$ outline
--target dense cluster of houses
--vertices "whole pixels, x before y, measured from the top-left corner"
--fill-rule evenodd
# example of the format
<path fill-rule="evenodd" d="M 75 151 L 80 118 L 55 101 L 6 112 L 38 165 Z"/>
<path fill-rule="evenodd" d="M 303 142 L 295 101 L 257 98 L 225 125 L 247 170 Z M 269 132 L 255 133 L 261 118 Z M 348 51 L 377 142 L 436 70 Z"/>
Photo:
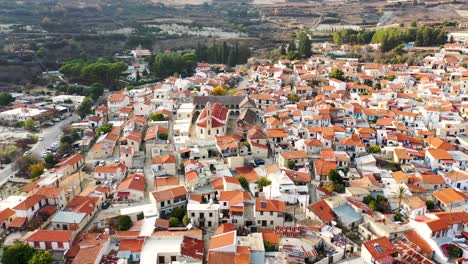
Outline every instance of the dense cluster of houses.
<path fill-rule="evenodd" d="M 82 132 L 86 155 L 76 154 L 62 161 L 36 181 L 25 186 L 24 194 L 0 201 L 0 230 L 24 231 L 37 216 L 45 220 L 35 231 L 24 233 L 24 241 L 34 248 L 63 252 L 63 258 L 69 263 L 389 263 L 467 263 L 468 256 L 468 139 L 466 135 L 468 112 L 468 58 L 447 46 L 422 60 L 421 65 L 361 63 L 356 59 L 334 59 L 320 54 L 303 61 L 280 60 L 274 63 L 252 65 L 224 71 L 224 67 L 199 63 L 194 75 L 186 78 L 170 77 L 160 83 L 112 93 L 105 104 L 96 107 L 94 113 L 71 125 Z M 127 215 L 134 221 L 129 230 L 113 232 L 106 220 L 117 215 Z M 174 213 L 183 210 L 185 223 L 173 224 Z M 213 95 L 216 86 L 230 87 L 226 95 Z M 91 172 L 83 172 L 82 167 L 92 165 Z M 104 133 L 96 134 L 103 126 L 110 126 Z M 338 70 L 343 76 L 331 76 Z"/>

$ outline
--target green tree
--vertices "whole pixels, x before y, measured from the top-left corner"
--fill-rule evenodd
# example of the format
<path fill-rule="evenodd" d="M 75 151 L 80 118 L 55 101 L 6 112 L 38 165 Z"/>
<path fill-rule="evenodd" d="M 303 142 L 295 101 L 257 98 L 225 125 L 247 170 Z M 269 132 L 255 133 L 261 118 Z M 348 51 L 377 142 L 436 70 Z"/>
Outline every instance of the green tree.
<path fill-rule="evenodd" d="M 24 122 L 23 127 L 24 125 L 24 129 L 29 130 L 33 130 L 33 129 L 35 125 L 35 121 L 31 118 L 27 118 Z"/>
<path fill-rule="evenodd" d="M 180 223 L 179 219 L 176 217 L 170 217 L 169 222 L 170 227 L 178 227 Z"/>
<path fill-rule="evenodd" d="M 191 75 L 196 67 L 197 57 L 194 53 L 178 54 L 180 53 L 157 53 L 150 62 L 150 67 L 152 72 L 156 77 L 163 78 L 179 73 L 183 76 Z"/>
<path fill-rule="evenodd" d="M 106 124 L 101 126 L 97 129 L 96 134 L 98 136 L 103 135 L 108 133 L 112 131 L 113 125 L 111 124 Z"/>
<path fill-rule="evenodd" d="M 267 241 L 264 241 L 264 247 L 266 252 L 278 251 L 276 249 L 276 246 L 273 244 Z"/>
<path fill-rule="evenodd" d="M 93 105 L 91 100 L 90 97 L 85 97 L 83 101 L 78 108 L 78 110 L 77 111 L 80 117 L 83 118 L 90 113 L 91 113 L 92 107 Z"/>
<path fill-rule="evenodd" d="M 293 102 L 293 104 L 298 102 L 299 100 L 299 98 L 297 94 L 293 93 L 292 93 L 288 95 L 288 99 L 292 104 Z"/>
<path fill-rule="evenodd" d="M 184 216 L 182 221 L 184 226 L 186 226 L 191 222 L 190 218 L 186 215 Z"/>
<path fill-rule="evenodd" d="M 15 101 L 15 97 L 14 99 L 13 96 L 9 93 L 0 93 L 0 106 L 5 106 L 10 104 L 10 103 Z"/>
<path fill-rule="evenodd" d="M 267 178 L 263 176 L 262 177 L 261 176 L 257 182 L 257 186 L 260 191 L 263 191 L 263 188 L 270 185 L 271 183 L 271 181 Z"/>
<path fill-rule="evenodd" d="M 5 247 L 3 252 L 2 259 L 2 264 L 28 264 L 28 262 L 33 256 L 36 252 L 36 250 L 28 245 L 24 243 L 20 242 L 16 242 L 11 246 L 9 246 Z"/>
<path fill-rule="evenodd" d="M 412 27 L 416 27 L 417 26 L 417 22 L 416 21 L 412 21 L 410 25 Z"/>
<path fill-rule="evenodd" d="M 152 121 L 165 121 L 166 119 L 164 115 L 160 113 L 153 113 L 149 115 L 149 119 Z"/>
<path fill-rule="evenodd" d="M 238 176 L 237 177 L 237 178 L 239 181 L 241 185 L 245 190 L 250 191 L 249 186 L 249 184 L 245 176 L 241 175 L 240 175 Z"/>
<path fill-rule="evenodd" d="M 291 169 L 291 170 L 296 168 L 296 165 L 294 161 L 292 160 L 288 160 L 287 164 L 289 169 Z"/>
<path fill-rule="evenodd" d="M 161 140 L 165 141 L 166 140 L 168 139 L 168 134 L 166 133 L 159 133 L 158 135 L 158 139 Z"/>
<path fill-rule="evenodd" d="M 50 153 L 48 153 L 44 158 L 45 165 L 47 168 L 51 168 L 57 164 L 57 161 L 54 155 Z"/>
<path fill-rule="evenodd" d="M 308 58 L 312 55 L 311 46 L 312 43 L 307 33 L 303 32 L 299 33 L 298 48 L 297 50 L 298 54 L 301 58 Z"/>
<path fill-rule="evenodd" d="M 184 207 L 178 207 L 174 209 L 171 213 L 171 217 L 174 217 L 178 219 L 179 221 L 183 220 L 183 218 L 186 214 L 186 208 Z"/>
<path fill-rule="evenodd" d="M 88 89 L 88 93 L 90 98 L 91 98 L 95 101 L 99 99 L 99 97 L 103 95 L 104 91 L 104 86 L 100 83 L 93 83 Z"/>
<path fill-rule="evenodd" d="M 336 68 L 332 70 L 329 75 L 330 78 L 333 78 L 344 81 L 345 80 L 344 73 L 341 69 Z"/>
<path fill-rule="evenodd" d="M 28 262 L 28 264 L 48 264 L 52 263 L 53 259 L 53 258 L 51 253 L 47 251 L 37 251 Z"/>
<path fill-rule="evenodd" d="M 426 206 L 428 210 L 432 210 L 435 209 L 435 205 L 433 201 L 431 200 L 427 200 L 426 202 Z"/>
<path fill-rule="evenodd" d="M 398 200 L 399 201 L 398 206 L 398 213 L 402 212 L 401 211 L 401 204 L 402 200 L 406 194 L 407 192 L 406 188 L 402 187 L 404 186 L 399 186 L 399 187 L 395 192 L 394 194 Z"/>
<path fill-rule="evenodd" d="M 132 226 L 133 223 L 132 222 L 131 218 L 127 215 L 120 215 L 118 218 L 118 230 L 121 231 L 125 231 L 129 230 Z"/>
<path fill-rule="evenodd" d="M 380 153 L 381 151 L 381 150 L 380 146 L 376 145 L 373 145 L 369 147 L 369 151 L 372 153 Z"/>

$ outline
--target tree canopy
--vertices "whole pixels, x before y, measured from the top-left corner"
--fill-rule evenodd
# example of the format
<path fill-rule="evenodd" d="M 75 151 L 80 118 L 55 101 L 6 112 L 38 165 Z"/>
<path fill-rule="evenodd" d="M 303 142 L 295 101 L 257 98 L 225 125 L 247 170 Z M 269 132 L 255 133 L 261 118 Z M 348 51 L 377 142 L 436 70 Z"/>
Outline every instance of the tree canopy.
<path fill-rule="evenodd" d="M 89 97 L 85 97 L 83 100 L 83 101 L 78 108 L 78 110 L 77 111 L 81 118 L 83 118 L 90 113 L 91 113 L 92 108 L 93 104 L 90 98 Z"/>
<path fill-rule="evenodd" d="M 28 262 L 28 264 L 48 264 L 52 263 L 53 259 L 53 258 L 51 253 L 47 251 L 37 251 Z"/>
<path fill-rule="evenodd" d="M 191 75 L 196 67 L 197 57 L 193 52 L 181 54 L 174 52 L 169 53 L 158 53 L 150 59 L 150 68 L 154 76 L 160 78 L 165 78 L 173 75 L 177 73 L 183 76 Z"/>
<path fill-rule="evenodd" d="M 447 40 L 447 32 L 442 28 L 438 28 L 427 26 L 416 28 L 415 29 L 412 22 L 413 28 L 406 29 L 398 28 L 390 28 L 380 29 L 376 31 L 363 31 L 365 30 L 358 31 L 349 29 L 345 29 L 335 32 L 333 36 L 334 43 L 340 45 L 345 43 L 348 44 L 359 44 L 380 43 L 382 51 L 389 51 L 407 42 L 413 42 L 414 40 L 416 46 L 435 46 L 444 44 Z"/>
<path fill-rule="evenodd" d="M 250 56 L 250 50 L 247 46 L 243 45 L 239 45 L 237 42 L 231 45 L 226 42 L 219 43 L 213 42 L 211 46 L 198 44 L 195 52 L 198 59 L 198 61 L 202 61 L 210 63 L 219 63 L 224 64 L 230 66 L 234 66 L 240 64 L 245 64 Z"/>
<path fill-rule="evenodd" d="M 0 93 L 0 104 L 1 106 L 5 106 L 15 101 L 15 97 L 14 99 L 13 96 L 9 93 Z"/>
<path fill-rule="evenodd" d="M 312 54 L 311 48 L 312 42 L 309 36 L 306 32 L 300 32 L 298 39 L 297 53 L 300 58 L 309 58 Z"/>
<path fill-rule="evenodd" d="M 260 177 L 258 181 L 257 180 L 257 185 L 259 190 L 263 190 L 264 187 L 270 185 L 271 183 L 271 182 L 268 178 L 264 177 Z"/>
<path fill-rule="evenodd" d="M 111 124 L 106 124 L 104 125 L 103 125 L 97 129 L 96 134 L 98 136 L 109 133 L 112 129 L 113 125 Z"/>
<path fill-rule="evenodd" d="M 330 78 L 333 78 L 344 81 L 345 79 L 343 70 L 336 68 L 332 70 L 329 75 Z"/>
<path fill-rule="evenodd" d="M 165 121 L 166 119 L 164 115 L 160 113 L 153 113 L 149 115 L 149 119 L 152 121 Z"/>
<path fill-rule="evenodd" d="M 28 245 L 21 242 L 15 242 L 12 246 L 8 246 L 4 248 L 2 259 L 2 264 L 28 264 L 28 261 L 33 258 L 33 257 L 36 252 L 36 250 Z"/>
<path fill-rule="evenodd" d="M 125 231 L 129 230 L 132 226 L 133 223 L 132 222 L 131 218 L 127 215 L 120 215 L 118 218 L 118 227 L 119 231 Z"/>
<path fill-rule="evenodd" d="M 93 83 L 100 83 L 106 86 L 113 86 L 118 82 L 119 78 L 122 74 L 129 67 L 123 62 L 114 62 L 104 59 L 99 59 L 95 62 L 89 63 L 82 60 L 74 60 L 66 62 L 60 67 L 59 71 L 72 81 L 74 81 L 92 84 Z"/>

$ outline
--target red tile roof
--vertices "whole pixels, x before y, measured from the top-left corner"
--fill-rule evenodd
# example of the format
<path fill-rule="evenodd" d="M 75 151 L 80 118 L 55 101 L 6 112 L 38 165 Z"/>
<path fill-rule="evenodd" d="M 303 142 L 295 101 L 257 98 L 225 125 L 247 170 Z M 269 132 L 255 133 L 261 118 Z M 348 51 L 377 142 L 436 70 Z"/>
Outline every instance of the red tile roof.
<path fill-rule="evenodd" d="M 24 240 L 26 241 L 35 242 L 71 242 L 72 238 L 72 231 L 68 230 L 37 230 Z"/>
<path fill-rule="evenodd" d="M 430 254 L 433 252 L 432 248 L 426 241 L 426 240 L 421 237 L 416 231 L 412 230 L 409 230 L 405 232 L 404 235 L 408 240 L 417 245 L 420 249 L 422 254 Z"/>
<path fill-rule="evenodd" d="M 204 242 L 205 241 L 196 239 L 189 237 L 184 237 L 183 242 L 182 240 L 181 251 L 182 255 L 191 257 L 192 258 L 202 261 L 203 260 L 204 252 Z"/>
<path fill-rule="evenodd" d="M 391 255 L 397 252 L 396 248 L 390 241 L 387 237 L 381 237 L 376 239 L 368 241 L 363 243 L 362 246 L 366 248 L 371 255 L 373 259 L 378 260 Z"/>
<path fill-rule="evenodd" d="M 255 210 L 261 212 L 259 211 L 272 212 L 286 212 L 286 206 L 284 202 L 282 201 L 277 200 L 273 200 L 263 199 L 257 198 L 256 201 Z"/>
<path fill-rule="evenodd" d="M 209 106 L 206 106 L 204 110 L 201 113 L 197 120 L 196 125 L 202 127 L 206 128 L 208 124 L 208 111 L 210 111 L 211 125 L 212 128 L 223 127 L 226 123 L 229 110 L 229 109 L 223 106 L 222 104 L 215 103 L 211 105 L 211 109 L 208 109 Z"/>
<path fill-rule="evenodd" d="M 210 250 L 217 249 L 230 246 L 232 245 L 236 245 L 236 231 L 231 231 L 231 232 L 215 235 L 211 237 L 210 246 Z"/>
<path fill-rule="evenodd" d="M 56 165 L 55 167 L 70 166 L 77 164 L 79 162 L 84 159 L 84 157 L 83 155 L 78 153 L 79 154 L 75 154 L 64 160 L 63 160 L 57 164 Z"/>
<path fill-rule="evenodd" d="M 234 225 L 235 224 L 229 223 L 224 223 L 220 225 L 219 226 L 215 232 L 214 234 L 216 235 L 233 231 L 237 230 L 236 229 Z"/>
<path fill-rule="evenodd" d="M 144 175 L 140 173 L 135 173 L 137 174 L 131 174 L 120 183 L 117 188 L 118 191 L 132 190 L 145 191 L 146 184 L 145 183 L 145 177 Z"/>
<path fill-rule="evenodd" d="M 14 228 L 20 228 L 24 226 L 27 220 L 27 218 L 21 217 L 17 217 L 13 219 L 9 226 L 9 227 Z"/>
<path fill-rule="evenodd" d="M 0 212 L 0 223 L 2 223 L 6 221 L 8 219 L 14 215 L 15 215 L 15 211 L 9 208 L 8 208 L 4 209 L 4 210 Z"/>
<path fill-rule="evenodd" d="M 36 204 L 37 204 L 46 197 L 42 196 L 43 195 L 32 195 L 27 198 L 22 202 L 12 209 L 17 210 L 27 210 L 31 208 Z"/>
<path fill-rule="evenodd" d="M 144 240 L 142 239 L 124 239 L 120 241 L 119 251 L 130 251 L 133 253 L 141 252 L 144 242 Z"/>
<path fill-rule="evenodd" d="M 157 202 L 169 200 L 177 197 L 186 196 L 188 192 L 185 186 L 177 186 L 179 187 L 169 188 L 171 189 L 161 190 L 155 191 L 151 193 Z"/>
<path fill-rule="evenodd" d="M 177 176 L 170 176 L 166 177 L 156 177 L 154 181 L 154 186 L 157 188 L 167 186 L 175 185 L 179 185 L 179 177 Z"/>
<path fill-rule="evenodd" d="M 176 157 L 174 155 L 170 155 L 169 154 L 162 156 L 158 157 L 154 157 L 152 160 L 152 164 L 163 164 L 176 163 Z"/>
<path fill-rule="evenodd" d="M 326 202 L 327 201 L 321 200 L 311 205 L 310 206 L 310 210 L 318 217 L 323 221 L 326 223 L 330 223 L 330 222 L 335 220 L 335 218 L 334 214 L 332 210 Z"/>

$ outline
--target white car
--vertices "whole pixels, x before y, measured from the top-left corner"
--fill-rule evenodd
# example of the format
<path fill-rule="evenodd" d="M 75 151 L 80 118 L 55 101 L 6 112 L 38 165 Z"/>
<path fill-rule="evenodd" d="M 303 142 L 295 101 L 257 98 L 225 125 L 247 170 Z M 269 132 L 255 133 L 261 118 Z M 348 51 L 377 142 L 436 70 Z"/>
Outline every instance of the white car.
<path fill-rule="evenodd" d="M 38 140 L 39 141 L 43 141 L 45 139 L 43 137 L 39 137 Z"/>
<path fill-rule="evenodd" d="M 31 150 L 30 152 L 29 150 L 25 152 L 24 155 L 25 156 L 27 156 L 31 154 Z"/>

